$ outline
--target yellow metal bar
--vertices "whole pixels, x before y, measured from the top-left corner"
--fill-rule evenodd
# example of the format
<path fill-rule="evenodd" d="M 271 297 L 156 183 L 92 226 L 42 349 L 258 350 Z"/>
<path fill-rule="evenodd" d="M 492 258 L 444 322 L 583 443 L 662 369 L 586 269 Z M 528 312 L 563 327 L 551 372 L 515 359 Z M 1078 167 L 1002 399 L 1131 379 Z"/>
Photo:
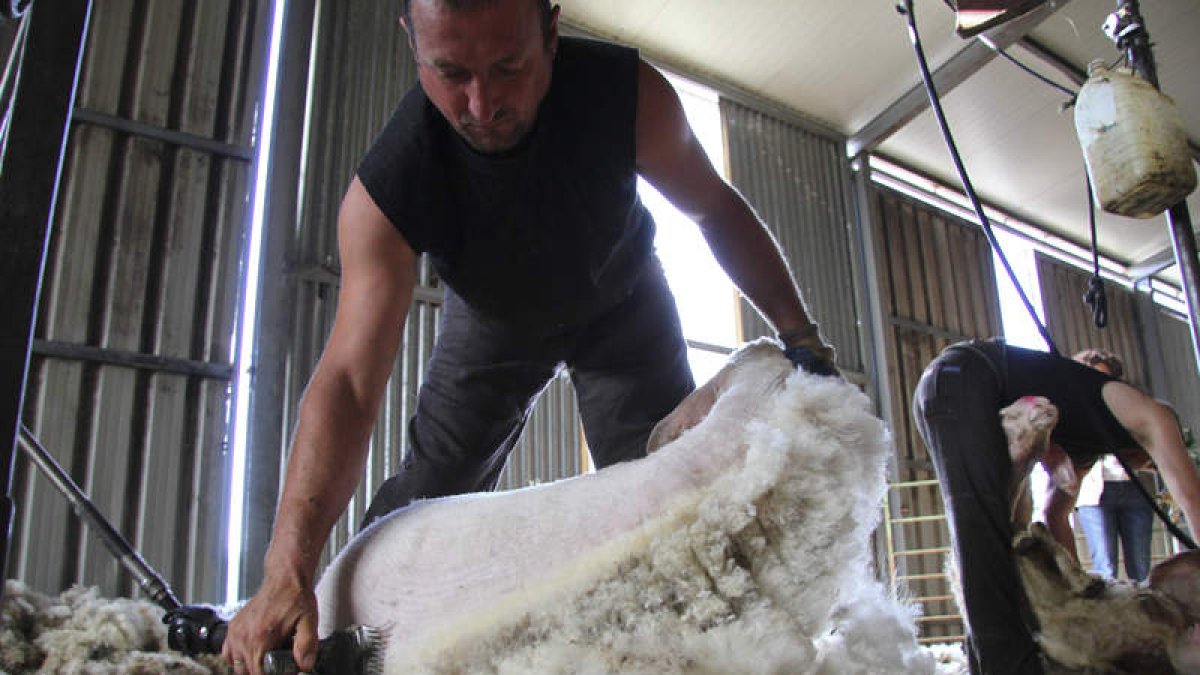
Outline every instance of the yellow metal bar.
<path fill-rule="evenodd" d="M 947 643 L 961 643 L 961 641 L 966 639 L 966 635 L 934 635 L 934 637 L 928 638 L 917 638 L 917 644 L 924 645 Z"/>
<path fill-rule="evenodd" d="M 904 551 L 900 551 L 895 553 L 896 556 L 916 556 L 936 554 L 944 554 L 950 551 L 950 547 L 937 547 L 939 548 L 915 549 Z"/>
<path fill-rule="evenodd" d="M 958 615 L 932 615 L 930 616 L 922 616 L 916 618 L 916 622 L 921 623 L 961 621 L 961 617 Z"/>
<path fill-rule="evenodd" d="M 908 489 L 933 486 L 938 484 L 937 479 L 923 479 L 921 480 L 893 483 L 889 483 L 889 488 L 896 489 Z"/>
<path fill-rule="evenodd" d="M 947 575 L 943 572 L 931 573 L 911 575 L 903 575 L 898 577 L 897 579 L 903 581 L 924 580 L 941 579 L 945 579 Z"/>
<path fill-rule="evenodd" d="M 909 516 L 892 519 L 891 523 L 908 523 L 927 522 L 944 521 L 946 518 L 944 514 L 934 514 L 936 515 L 920 516 Z"/>

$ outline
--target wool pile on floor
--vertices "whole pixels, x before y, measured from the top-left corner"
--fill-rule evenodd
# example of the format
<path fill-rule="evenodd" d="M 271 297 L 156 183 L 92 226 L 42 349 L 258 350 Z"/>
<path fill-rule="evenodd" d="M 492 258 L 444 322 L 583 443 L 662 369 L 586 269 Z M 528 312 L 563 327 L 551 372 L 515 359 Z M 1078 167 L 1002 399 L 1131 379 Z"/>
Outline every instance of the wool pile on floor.
<path fill-rule="evenodd" d="M 54 597 L 35 592 L 16 581 L 9 580 L 5 587 L 3 614 L 0 623 L 0 668 L 10 675 L 56 674 L 71 675 L 223 675 L 231 672 L 217 657 L 209 656 L 193 659 L 168 650 L 162 609 L 145 600 L 102 598 L 96 588 L 74 587 Z"/>

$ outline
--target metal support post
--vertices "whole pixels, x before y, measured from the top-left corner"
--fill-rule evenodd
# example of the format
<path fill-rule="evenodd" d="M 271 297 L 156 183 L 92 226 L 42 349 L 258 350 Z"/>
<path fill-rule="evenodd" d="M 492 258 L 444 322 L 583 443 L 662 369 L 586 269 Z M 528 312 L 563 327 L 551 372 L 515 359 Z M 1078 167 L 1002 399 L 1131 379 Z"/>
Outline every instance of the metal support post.
<path fill-rule="evenodd" d="M 1197 245 L 1186 200 L 1182 200 L 1167 211 L 1166 215 L 1172 238 L 1176 264 L 1179 268 L 1184 288 L 1193 347 L 1193 366 L 1200 373 L 1200 261 L 1197 257 Z M 1150 38 L 1141 14 L 1138 0 L 1119 0 L 1117 11 L 1110 16 L 1104 27 L 1106 32 L 1126 54 L 1128 62 L 1135 73 L 1156 87 L 1160 89 Z"/>
<path fill-rule="evenodd" d="M 0 538 L 0 576 L 6 577 L 13 511 L 11 488 L 20 424 L 22 403 L 44 266 L 69 124 L 93 0 L 48 3 L 32 8 L 22 20 L 31 21 L 23 61 L 19 70 L 7 141 L 0 163 L 0 288 L 4 289 L 8 309 L 0 326 Z"/>

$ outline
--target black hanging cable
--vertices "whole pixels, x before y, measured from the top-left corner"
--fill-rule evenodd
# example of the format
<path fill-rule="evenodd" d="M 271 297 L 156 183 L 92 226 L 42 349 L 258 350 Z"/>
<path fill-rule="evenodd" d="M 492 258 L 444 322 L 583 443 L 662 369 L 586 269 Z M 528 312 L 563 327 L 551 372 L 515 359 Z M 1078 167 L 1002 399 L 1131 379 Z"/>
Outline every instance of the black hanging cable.
<path fill-rule="evenodd" d="M 1097 241 L 1096 206 L 1090 176 L 1085 163 L 1085 179 L 1088 198 L 1089 220 L 1093 258 L 1093 275 L 1089 283 L 1089 290 L 1084 296 L 1084 301 L 1091 305 L 1093 310 L 1093 319 L 1099 329 L 1107 324 L 1107 302 L 1103 282 L 1100 276 Z M 1136 480 L 1135 473 L 1119 454 L 1114 454 L 1119 463 L 1133 481 L 1134 486 L 1169 532 L 1189 550 L 1196 550 L 1196 544 L 1170 517 L 1140 481 Z M 1002 50 L 989 45 L 1008 60 L 1026 72 L 1071 97 L 1068 105 L 1074 105 L 1077 93 L 1056 83 L 1025 65 Z M 1125 60 L 1124 53 L 1113 67 Z"/>
<path fill-rule="evenodd" d="M 969 198 L 986 238 L 996 254 L 1041 335 L 1051 352 L 1059 353 L 1047 329 L 1038 316 L 995 236 L 988 218 L 967 174 L 947 123 L 928 65 L 916 26 L 912 0 L 904 0 L 903 5 L 898 5 L 897 10 L 906 16 L 910 38 L 914 47 L 923 81 L 935 116 L 963 186 L 964 191 Z"/>
<path fill-rule="evenodd" d="M 1089 222 L 1091 234 L 1091 245 L 1093 261 L 1093 272 L 1089 282 L 1089 286 L 1083 297 L 1084 302 L 1091 308 L 1094 326 L 1101 329 L 1106 327 L 1108 319 L 1107 300 L 1104 284 L 1100 274 L 1099 260 L 1097 240 L 1097 226 L 1094 202 L 1094 195 L 1087 169 L 1085 164 L 1085 181 L 1087 185 L 1087 190 L 1089 210 Z"/>
<path fill-rule="evenodd" d="M 1003 49 L 997 47 L 993 44 L 985 41 L 985 43 L 1001 56 L 1017 67 L 1048 85 L 1069 96 L 1070 98 L 1070 104 L 1074 102 L 1077 93 L 1069 88 L 1058 83 L 1046 76 L 1034 70 L 1026 64 L 1017 59 Z"/>
<path fill-rule="evenodd" d="M 940 129 L 963 185 L 964 191 L 971 202 L 985 235 L 1003 266 L 1049 349 L 1053 353 L 1061 355 L 1044 325 L 1037 315 L 1022 286 L 1018 281 L 999 244 L 966 172 L 945 118 L 927 62 L 916 25 L 912 0 L 903 0 L 903 4 L 897 6 L 897 10 L 906 17 L 910 35 L 924 84 Z M 1170 532 L 1186 547 L 1192 550 L 1197 548 L 1195 542 L 1175 524 L 1139 482 L 1134 480 L 1135 485 Z M 1089 177 L 1088 182 L 1088 198 L 1092 228 L 1094 268 L 1096 272 L 1094 279 L 1098 280 L 1098 256 L 1095 239 L 1096 234 L 1094 206 L 1094 198 Z M 1129 468 L 1125 460 L 1118 454 L 1116 457 L 1131 478 L 1135 475 Z M 1022 68 L 1041 79 L 1048 80 L 1018 62 Z M 1000 50 L 996 50 L 1012 61 L 1016 61 Z M 1104 317 L 1106 322 L 1107 311 L 1105 302 Z M 1065 89 L 1055 84 L 1056 88 Z"/>
<path fill-rule="evenodd" d="M 1093 272 L 1089 282 L 1088 289 L 1083 296 L 1083 301 L 1090 307 L 1094 325 L 1098 328 L 1105 328 L 1108 322 L 1107 299 L 1104 284 L 1100 272 L 1098 249 L 1097 228 L 1094 194 L 1089 173 L 1085 163 L 1084 169 L 1087 197 L 1093 268 Z M 1073 106 L 1078 93 L 1058 83 L 1046 76 L 1034 70 L 1005 51 L 988 42 L 987 43 L 994 51 L 1017 67 L 1051 87 L 1069 96 L 1070 100 L 1064 106 Z"/>
<path fill-rule="evenodd" d="M 21 20 L 4 62 L 3 70 L 0 74 L 0 158 L 2 153 L 15 100 L 17 72 L 23 57 L 31 20 Z"/>

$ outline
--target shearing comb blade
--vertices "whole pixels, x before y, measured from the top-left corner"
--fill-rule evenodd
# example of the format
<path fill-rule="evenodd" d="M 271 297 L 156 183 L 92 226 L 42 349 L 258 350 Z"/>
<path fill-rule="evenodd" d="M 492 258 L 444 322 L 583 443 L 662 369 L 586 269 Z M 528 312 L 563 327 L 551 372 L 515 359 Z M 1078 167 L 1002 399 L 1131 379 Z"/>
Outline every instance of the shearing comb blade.
<path fill-rule="evenodd" d="M 318 652 L 312 675 L 383 675 L 383 636 L 380 630 L 367 626 L 357 625 L 333 633 L 319 641 Z M 294 660 L 290 648 L 270 651 L 263 658 L 263 671 L 265 675 L 296 675 L 301 673 Z"/>

